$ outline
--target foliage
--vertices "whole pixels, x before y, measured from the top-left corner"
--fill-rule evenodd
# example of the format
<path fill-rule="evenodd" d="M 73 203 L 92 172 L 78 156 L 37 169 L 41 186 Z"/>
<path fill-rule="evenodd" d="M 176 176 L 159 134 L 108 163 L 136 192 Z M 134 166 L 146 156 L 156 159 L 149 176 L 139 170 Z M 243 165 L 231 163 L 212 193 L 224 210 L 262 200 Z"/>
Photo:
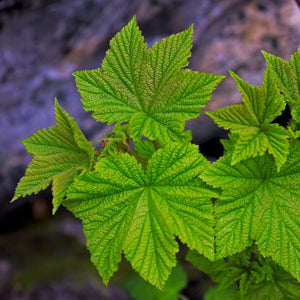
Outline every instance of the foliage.
<path fill-rule="evenodd" d="M 19 182 L 13 200 L 40 191 L 52 183 L 54 213 L 61 203 L 82 220 L 86 241 L 92 260 L 106 284 L 117 269 L 123 254 L 142 278 L 160 289 L 176 292 L 183 286 L 174 280 L 167 281 L 176 263 L 177 238 L 191 249 L 186 258 L 212 277 L 220 286 L 210 292 L 211 297 L 220 297 L 225 294 L 232 299 L 296 299 L 299 294 L 300 266 L 300 191 L 300 149 L 299 132 L 300 50 L 293 55 L 290 63 L 264 52 L 268 66 L 261 88 L 250 85 L 231 71 L 231 75 L 238 85 L 244 104 L 230 106 L 207 113 L 221 126 L 230 131 L 229 140 L 223 141 L 225 153 L 217 162 L 211 164 L 200 154 L 197 146 L 190 144 L 191 133 L 184 130 L 185 121 L 200 116 L 200 108 L 205 107 L 214 89 L 224 76 L 196 72 L 186 69 L 192 43 L 193 27 L 158 42 L 148 50 L 134 18 L 112 39 L 101 69 L 75 72 L 74 76 L 85 110 L 92 111 L 96 120 L 115 125 L 112 132 L 103 137 L 101 151 L 96 151 L 84 137 L 74 120 L 55 101 L 55 114 L 57 125 L 37 132 L 22 142 L 33 157 L 24 177 Z M 287 128 L 274 123 L 287 104 L 291 107 L 292 119 Z M 131 290 L 135 295 L 143 288 L 144 280 L 138 279 L 136 289 Z"/>
<path fill-rule="evenodd" d="M 138 300 L 176 300 L 178 299 L 177 295 L 179 291 L 185 287 L 187 279 L 186 274 L 183 270 L 179 263 L 173 269 L 166 283 L 163 291 L 156 288 L 152 285 L 145 281 L 138 275 L 131 278 L 124 284 L 125 289 L 129 291 L 132 298 Z"/>
<path fill-rule="evenodd" d="M 300 283 L 281 267 L 274 263 L 272 260 L 261 255 L 255 246 L 251 246 L 241 252 L 228 257 L 224 260 L 223 258 L 215 261 L 211 261 L 199 254 L 193 251 L 189 251 L 186 259 L 194 265 L 200 270 L 210 275 L 213 281 L 219 284 L 213 291 L 209 291 L 209 297 L 222 297 L 229 300 L 238 299 L 285 299 L 296 299 L 300 294 Z M 236 282 L 238 284 L 239 290 L 237 290 Z"/>

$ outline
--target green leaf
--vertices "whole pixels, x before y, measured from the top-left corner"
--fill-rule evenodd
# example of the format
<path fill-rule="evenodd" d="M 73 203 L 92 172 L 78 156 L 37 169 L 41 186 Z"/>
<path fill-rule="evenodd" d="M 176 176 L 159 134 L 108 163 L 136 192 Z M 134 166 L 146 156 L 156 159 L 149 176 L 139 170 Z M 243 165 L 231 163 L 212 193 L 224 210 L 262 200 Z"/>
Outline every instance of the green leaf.
<path fill-rule="evenodd" d="M 152 142 L 148 140 L 140 140 L 136 142 L 135 141 L 134 148 L 136 153 L 140 156 L 146 159 L 150 159 L 155 152 L 155 148 Z"/>
<path fill-rule="evenodd" d="M 235 79 L 245 104 L 234 105 L 206 113 L 211 116 L 216 123 L 226 129 L 231 129 L 231 132 L 239 135 L 239 139 L 237 140 L 232 158 L 231 164 L 234 165 L 240 161 L 259 155 L 263 155 L 267 150 L 275 159 L 276 164 L 278 171 L 282 167 L 286 160 L 288 153 L 288 132 L 282 127 L 277 124 L 270 124 L 276 117 L 280 115 L 282 111 L 285 107 L 285 103 L 278 90 L 275 85 L 273 77 L 271 73 L 267 71 L 264 78 L 262 88 L 255 86 L 251 86 L 232 72 L 230 72 L 231 76 Z"/>
<path fill-rule="evenodd" d="M 222 80 L 223 76 L 195 72 L 181 69 L 187 66 L 192 44 L 192 36 L 193 30 L 192 26 L 185 31 L 167 38 L 155 44 L 151 49 L 147 50 L 147 44 L 143 43 L 143 38 L 134 18 L 110 41 L 110 48 L 107 52 L 102 64 L 102 69 L 74 72 L 76 83 L 81 95 L 85 110 L 94 112 L 93 117 L 97 120 L 111 124 L 117 121 L 124 122 L 129 122 L 130 130 L 130 136 L 137 142 L 143 135 L 152 140 L 160 139 L 160 143 L 166 144 L 172 141 L 191 141 L 191 135 L 189 131 L 183 132 L 185 121 L 199 116 L 201 107 L 205 106 L 217 84 Z"/>
<path fill-rule="evenodd" d="M 266 264 L 257 268 L 261 268 L 262 275 L 255 283 L 255 270 L 248 274 L 244 273 L 242 276 L 243 284 L 247 284 L 247 291 L 244 295 L 239 291 L 237 291 L 231 295 L 230 300 L 235 300 L 239 299 L 252 300 L 262 299 L 269 300 L 294 300 L 299 298 L 300 292 L 300 283 L 295 279 L 287 272 L 273 262 L 268 260 Z M 251 283 L 252 284 L 248 284 L 250 279 Z"/>
<path fill-rule="evenodd" d="M 136 271 L 146 280 L 157 287 L 162 288 L 176 262 L 175 254 L 178 250 L 178 246 L 174 239 L 174 235 L 178 236 L 180 240 L 199 252 L 212 259 L 214 255 L 214 242 L 213 217 L 211 197 L 215 197 L 216 193 L 211 189 L 198 177 L 201 172 L 208 167 L 209 163 L 198 151 L 197 146 L 174 143 L 167 146 L 155 152 L 150 160 L 146 172 L 133 156 L 126 154 L 121 154 L 116 157 L 109 156 L 100 160 L 97 164 L 94 172 L 88 173 L 78 178 L 68 191 L 67 200 L 64 204 L 78 217 L 82 220 L 88 248 L 91 253 L 92 260 L 98 269 L 105 283 L 117 269 L 117 265 L 120 261 L 122 249 Z"/>
<path fill-rule="evenodd" d="M 299 280 L 300 276 L 300 216 L 299 212 L 300 198 L 299 186 L 300 182 L 300 141 L 296 140 L 290 143 L 290 153 L 284 166 L 277 173 L 274 159 L 268 154 L 243 161 L 231 167 L 231 152 L 235 143 L 234 138 L 225 143 L 226 154 L 201 175 L 202 179 L 216 187 L 222 187 L 222 194 L 215 204 L 217 224 L 216 229 L 217 258 L 222 258 L 242 250 L 251 245 L 253 240 L 255 240 L 259 250 L 263 255 L 272 257 L 275 261 Z"/>
<path fill-rule="evenodd" d="M 208 291 L 206 293 L 204 297 L 204 300 L 229 300 L 233 299 L 231 297 L 233 293 L 237 290 L 237 286 L 235 284 L 223 289 L 219 289 L 216 287 L 210 287 Z"/>
<path fill-rule="evenodd" d="M 292 55 L 290 63 L 278 57 L 274 56 L 264 51 L 262 51 L 267 63 L 268 68 L 270 68 L 276 79 L 278 83 L 280 88 L 284 94 L 291 109 L 292 115 L 296 122 L 300 122 L 300 46 L 297 52 Z"/>
<path fill-rule="evenodd" d="M 160 290 L 151 285 L 145 281 L 139 276 L 132 277 L 125 283 L 124 287 L 129 291 L 132 298 L 138 300 L 178 300 L 178 292 L 186 286 L 187 278 L 186 274 L 178 263 L 173 269 L 170 276 L 166 282 L 164 289 Z"/>
<path fill-rule="evenodd" d="M 113 133 L 109 132 L 109 133 L 105 135 L 104 139 L 100 139 L 100 141 L 103 141 L 100 157 L 104 157 L 108 155 L 116 155 L 119 153 L 123 153 L 127 152 L 127 145 L 129 148 L 130 142 L 128 123 L 127 125 L 121 125 L 118 121 L 113 128 Z"/>
<path fill-rule="evenodd" d="M 205 256 L 201 255 L 195 251 L 193 251 L 189 250 L 185 258 L 188 261 L 196 267 L 201 271 L 209 275 L 213 282 L 220 283 L 223 279 L 225 277 L 228 275 L 228 267 L 227 269 L 228 264 L 226 262 L 223 258 L 216 261 L 212 261 L 205 257 Z"/>
<path fill-rule="evenodd" d="M 221 290 L 228 287 L 237 282 L 238 282 L 240 287 L 243 294 L 245 293 L 245 289 L 243 287 L 243 283 L 244 275 L 249 273 L 253 274 L 250 276 L 246 275 L 248 286 L 253 280 L 253 279 L 257 280 L 258 277 L 260 277 L 259 273 L 261 273 L 259 269 L 257 271 L 257 264 L 250 262 L 251 254 L 250 247 L 242 252 L 231 256 L 225 259 L 220 259 L 215 261 L 211 261 L 194 251 L 189 251 L 189 252 L 186 258 L 189 261 L 200 270 L 204 272 L 209 275 L 214 282 L 219 283 L 218 288 Z M 252 272 L 255 270 L 255 273 Z"/>
<path fill-rule="evenodd" d="M 214 281 L 220 283 L 213 291 L 204 297 L 209 296 L 216 299 L 224 293 L 224 299 L 296 299 L 300 292 L 300 283 L 281 267 L 276 264 L 269 258 L 265 258 L 258 253 L 256 247 L 251 247 L 242 252 L 233 255 L 224 260 L 218 260 L 213 262 L 198 254 L 194 251 L 189 251 L 186 259 L 194 265 L 200 270 L 208 274 Z M 235 284 L 238 282 L 239 290 Z"/>
<path fill-rule="evenodd" d="M 36 193 L 46 188 L 53 182 L 53 214 L 64 200 L 66 191 L 73 181 L 73 180 L 80 172 L 87 171 L 92 169 L 96 158 L 96 153 L 91 143 L 87 141 L 77 125 L 76 121 L 71 117 L 61 108 L 55 99 L 55 117 L 57 124 L 56 126 L 50 126 L 48 130 L 44 129 L 40 129 L 30 137 L 22 141 L 27 151 L 33 156 L 33 160 L 29 164 L 24 177 L 21 178 L 16 189 L 13 201 L 20 197 Z"/>

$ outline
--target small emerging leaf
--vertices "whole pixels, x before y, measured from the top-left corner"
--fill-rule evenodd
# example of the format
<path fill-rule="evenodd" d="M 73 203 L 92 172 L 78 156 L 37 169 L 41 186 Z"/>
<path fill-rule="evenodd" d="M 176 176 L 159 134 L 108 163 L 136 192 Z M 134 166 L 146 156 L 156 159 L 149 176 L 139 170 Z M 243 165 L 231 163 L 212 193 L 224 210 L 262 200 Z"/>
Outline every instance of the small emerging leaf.
<path fill-rule="evenodd" d="M 104 157 L 108 155 L 116 155 L 119 153 L 123 153 L 127 152 L 127 147 L 129 147 L 130 142 L 128 125 L 121 125 L 118 121 L 113 128 L 113 133 L 109 133 L 105 135 L 104 139 L 100 139 L 100 141 L 103 141 L 101 155 L 100 153 L 100 157 Z"/>

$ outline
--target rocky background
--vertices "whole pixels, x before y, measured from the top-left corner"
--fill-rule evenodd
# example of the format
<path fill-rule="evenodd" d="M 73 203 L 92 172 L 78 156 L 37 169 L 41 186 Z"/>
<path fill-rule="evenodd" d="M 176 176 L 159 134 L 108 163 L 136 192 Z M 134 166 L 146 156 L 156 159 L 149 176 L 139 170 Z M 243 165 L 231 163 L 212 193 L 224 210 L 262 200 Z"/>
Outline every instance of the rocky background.
<path fill-rule="evenodd" d="M 288 60 L 300 45 L 300 16 L 299 1 L 291 0 L 112 0 L 0 0 L 0 192 L 0 299 L 122 299 L 129 299 L 125 291 L 114 288 L 106 289 L 99 287 L 94 271 L 90 266 L 79 224 L 62 209 L 56 217 L 50 217 L 50 191 L 9 204 L 16 185 L 30 159 L 20 141 L 39 129 L 54 124 L 53 105 L 55 96 L 65 110 L 71 114 L 89 139 L 101 137 L 106 129 L 104 125 L 100 125 L 83 110 L 72 76 L 74 70 L 99 68 L 109 41 L 135 14 L 146 41 L 150 45 L 160 39 L 183 30 L 193 23 L 195 30 L 190 68 L 194 70 L 223 74 L 227 76 L 217 89 L 207 109 L 215 109 L 242 101 L 233 81 L 228 74 L 228 69 L 232 70 L 250 83 L 260 85 L 265 68 L 264 58 L 261 53 L 261 49 Z M 204 113 L 199 118 L 188 122 L 187 127 L 192 129 L 194 140 L 209 157 L 221 155 L 218 138 L 225 136 L 225 132 L 217 128 Z M 85 257 L 88 267 L 82 266 L 86 275 L 80 289 L 72 278 L 65 277 L 63 286 L 58 279 L 58 273 L 75 273 L 73 261 L 77 261 Z M 64 270 L 52 268 L 48 280 L 42 283 L 38 280 L 44 276 L 43 270 L 55 263 L 62 252 L 70 250 L 70 244 L 75 247 Z M 40 253 L 56 243 L 52 252 L 45 258 Z M 31 268 L 35 258 L 41 266 L 38 270 Z M 192 299 L 202 299 L 201 292 L 196 295 L 186 294 Z M 61 261 L 67 260 L 62 254 Z"/>

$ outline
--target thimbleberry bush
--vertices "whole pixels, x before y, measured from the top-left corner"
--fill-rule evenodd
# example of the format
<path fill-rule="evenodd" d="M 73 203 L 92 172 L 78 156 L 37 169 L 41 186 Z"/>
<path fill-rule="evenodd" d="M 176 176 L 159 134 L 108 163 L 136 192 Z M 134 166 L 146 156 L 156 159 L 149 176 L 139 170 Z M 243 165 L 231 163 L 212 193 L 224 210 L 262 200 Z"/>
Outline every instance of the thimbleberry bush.
<path fill-rule="evenodd" d="M 214 111 L 205 112 L 220 126 L 230 131 L 228 140 L 222 141 L 225 154 L 214 163 L 210 163 L 199 151 L 198 146 L 191 144 L 191 131 L 184 131 L 185 121 L 198 117 L 210 98 L 214 89 L 225 77 L 186 69 L 191 52 L 193 27 L 156 43 L 148 49 L 134 18 L 112 40 L 100 69 L 74 72 L 77 87 L 85 110 L 93 112 L 93 116 L 97 121 L 115 125 L 112 132 L 106 135 L 99 151 L 85 138 L 74 119 L 55 102 L 56 125 L 38 131 L 22 142 L 33 158 L 18 185 L 13 199 L 36 193 L 52 184 L 53 198 L 53 214 L 61 204 L 82 221 L 86 241 L 92 260 L 106 285 L 117 268 L 123 254 L 142 278 L 162 290 L 177 261 L 178 239 L 190 248 L 186 259 L 211 276 L 221 290 L 234 285 L 229 299 L 300 299 L 300 60 L 300 48 L 288 62 L 263 51 L 268 66 L 261 87 L 250 85 L 234 73 L 230 73 L 241 93 L 243 104 L 233 105 Z M 285 128 L 274 122 L 288 104 L 291 111 L 291 120 Z"/>

